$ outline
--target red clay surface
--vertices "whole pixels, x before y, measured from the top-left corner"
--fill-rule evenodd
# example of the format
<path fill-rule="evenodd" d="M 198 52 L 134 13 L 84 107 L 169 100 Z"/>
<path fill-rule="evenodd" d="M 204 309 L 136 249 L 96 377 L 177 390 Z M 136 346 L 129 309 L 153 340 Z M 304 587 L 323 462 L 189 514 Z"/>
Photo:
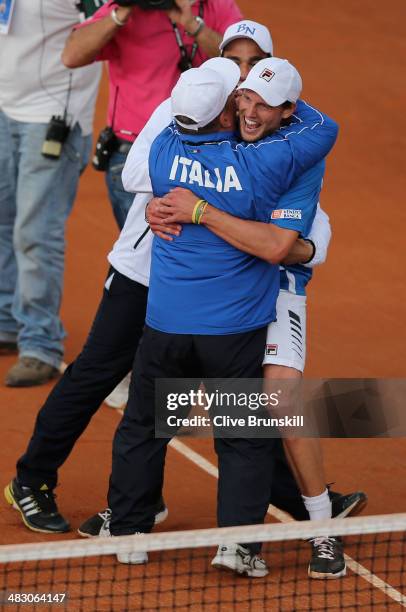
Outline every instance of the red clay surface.
<path fill-rule="evenodd" d="M 406 7 L 404 0 L 392 0 L 390 7 L 367 0 L 332 2 L 328 0 L 300 0 L 287 4 L 257 0 L 255 4 L 240 0 L 239 4 L 247 16 L 270 25 L 275 45 L 275 55 L 289 58 L 300 70 L 304 83 L 304 97 L 334 117 L 341 127 L 339 140 L 329 160 L 321 203 L 331 218 L 334 234 L 327 264 L 318 270 L 309 290 L 309 324 L 307 377 L 406 377 L 404 237 L 406 210 L 402 205 L 406 188 L 404 162 L 406 158 L 405 115 L 406 94 L 402 78 L 406 45 L 404 34 Z M 68 334 L 65 359 L 70 362 L 80 350 L 97 307 L 107 267 L 106 256 L 117 234 L 107 197 L 102 175 L 88 168 L 81 182 L 80 192 L 68 225 L 65 287 L 62 315 Z M 406 512 L 406 443 L 404 439 L 375 440 L 328 440 L 324 442 L 328 481 L 335 481 L 337 490 L 363 489 L 369 494 L 367 514 Z M 118 421 L 117 413 L 103 405 L 60 473 L 58 504 L 75 528 L 92 513 L 104 506 L 111 453 L 111 438 Z M 171 512 L 164 530 L 201 528 L 215 525 L 215 480 L 173 450 L 169 450 L 166 475 L 165 496 Z M 37 389 L 17 390 L 0 387 L 2 423 L 0 453 L 2 481 L 5 485 L 14 474 L 16 460 L 26 446 L 36 414 L 52 386 L 48 385 Z M 0 503 L 0 544 L 42 541 L 46 536 L 25 530 L 17 514 L 4 503 Z M 103 127 L 106 104 L 106 87 L 103 83 L 98 106 L 96 131 Z M 187 442 L 206 457 L 214 461 L 210 441 Z M 15 359 L 11 357 L 0 357 L 1 380 Z"/>

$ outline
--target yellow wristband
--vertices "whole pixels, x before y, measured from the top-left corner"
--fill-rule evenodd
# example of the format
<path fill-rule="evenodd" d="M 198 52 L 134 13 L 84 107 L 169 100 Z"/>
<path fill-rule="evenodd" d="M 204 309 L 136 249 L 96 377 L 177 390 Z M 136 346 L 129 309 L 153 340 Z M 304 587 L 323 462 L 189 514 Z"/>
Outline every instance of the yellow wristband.
<path fill-rule="evenodd" d="M 200 210 L 198 211 L 197 215 L 197 224 L 200 224 L 204 213 L 208 205 L 208 201 L 204 201 L 204 203 Z"/>
<path fill-rule="evenodd" d="M 198 212 L 200 208 L 205 201 L 206 200 L 200 199 L 196 202 L 196 203 L 193 210 L 192 217 L 192 222 L 193 224 L 197 224 L 198 222 L 197 218 Z"/>
<path fill-rule="evenodd" d="M 200 224 L 201 216 L 206 204 L 206 201 L 201 199 L 198 207 L 195 213 L 195 222 L 196 224 Z"/>

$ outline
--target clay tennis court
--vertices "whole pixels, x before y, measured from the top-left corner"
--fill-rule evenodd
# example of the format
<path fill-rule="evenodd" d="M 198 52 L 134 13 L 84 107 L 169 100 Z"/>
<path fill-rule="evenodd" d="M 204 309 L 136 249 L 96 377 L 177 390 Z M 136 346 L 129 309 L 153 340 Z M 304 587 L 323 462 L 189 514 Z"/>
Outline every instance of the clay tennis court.
<path fill-rule="evenodd" d="M 304 83 L 303 97 L 333 117 L 341 127 L 338 143 L 329 157 L 321 205 L 329 213 L 334 230 L 327 264 L 317 271 L 308 292 L 309 315 L 307 377 L 396 378 L 406 377 L 406 337 L 404 321 L 406 295 L 404 246 L 406 175 L 403 168 L 406 157 L 405 122 L 406 89 L 403 84 L 406 53 L 404 30 L 406 7 L 404 0 L 394 0 L 388 5 L 370 0 L 296 0 L 290 3 L 238 0 L 245 15 L 270 26 L 277 56 L 286 57 L 300 69 Z M 68 225 L 66 273 L 62 317 L 68 333 L 65 361 L 73 360 L 82 347 L 100 297 L 107 268 L 106 256 L 117 234 L 101 173 L 88 168 L 81 182 L 79 196 Z M 324 440 L 327 480 L 334 481 L 337 491 L 365 490 L 370 498 L 365 514 L 406 512 L 406 442 L 404 438 L 359 440 Z M 106 505 L 106 493 L 111 457 L 111 439 L 120 416 L 114 410 L 103 405 L 61 471 L 57 503 L 75 530 L 83 520 Z M 170 515 L 163 528 L 169 531 L 215 526 L 216 479 L 204 459 L 216 464 L 210 440 L 186 441 L 203 459 L 198 466 L 184 450 L 169 448 L 164 492 Z M 15 475 L 15 461 L 25 448 L 36 414 L 52 386 L 47 385 L 34 389 L 12 389 L 1 386 L 1 427 L 0 464 L 3 485 Z M 62 539 L 25 530 L 17 514 L 4 502 L 0 504 L 0 544 Z M 105 81 L 100 94 L 95 134 L 104 126 L 106 102 Z M 15 358 L 0 357 L 0 378 L 4 377 Z M 76 537 L 74 531 L 63 538 Z"/>

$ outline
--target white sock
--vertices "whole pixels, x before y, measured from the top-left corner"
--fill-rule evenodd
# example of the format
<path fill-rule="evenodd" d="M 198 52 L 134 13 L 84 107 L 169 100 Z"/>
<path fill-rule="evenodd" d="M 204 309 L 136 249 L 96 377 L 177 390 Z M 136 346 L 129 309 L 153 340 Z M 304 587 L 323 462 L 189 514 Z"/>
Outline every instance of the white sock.
<path fill-rule="evenodd" d="M 328 519 L 332 517 L 332 505 L 329 497 L 327 487 L 324 492 L 317 496 L 307 497 L 303 495 L 302 496 L 303 501 L 307 511 L 308 511 L 311 520 L 319 520 Z"/>

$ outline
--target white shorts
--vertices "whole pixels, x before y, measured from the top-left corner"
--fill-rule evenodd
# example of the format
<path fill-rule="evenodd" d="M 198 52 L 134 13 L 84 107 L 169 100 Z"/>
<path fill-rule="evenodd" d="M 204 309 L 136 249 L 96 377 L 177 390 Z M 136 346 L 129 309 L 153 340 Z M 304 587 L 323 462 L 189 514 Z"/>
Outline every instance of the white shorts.
<path fill-rule="evenodd" d="M 276 312 L 277 320 L 268 326 L 267 337 L 263 365 L 268 365 L 272 364 L 285 366 L 293 368 L 303 372 L 305 364 L 306 350 L 306 296 L 297 295 L 285 290 L 281 290 L 279 294 L 276 306 Z"/>

